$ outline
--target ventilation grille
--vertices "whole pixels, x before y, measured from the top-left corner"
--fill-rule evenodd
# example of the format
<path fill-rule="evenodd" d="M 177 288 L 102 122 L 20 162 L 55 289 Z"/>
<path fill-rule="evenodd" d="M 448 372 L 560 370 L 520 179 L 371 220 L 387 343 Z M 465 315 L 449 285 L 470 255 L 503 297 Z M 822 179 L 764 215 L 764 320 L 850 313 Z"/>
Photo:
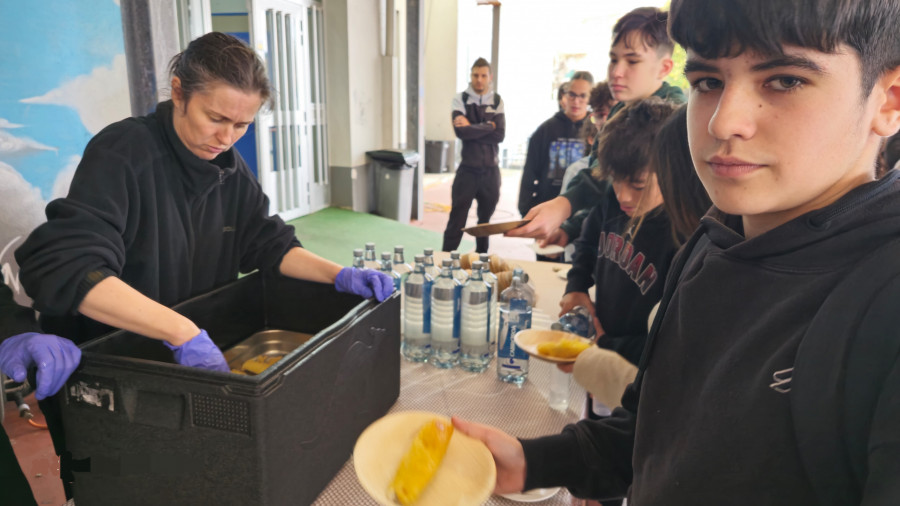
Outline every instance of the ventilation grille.
<path fill-rule="evenodd" d="M 195 426 L 204 427 L 250 435 L 249 407 L 246 402 L 222 398 L 200 395 L 192 395 L 192 419 Z"/>

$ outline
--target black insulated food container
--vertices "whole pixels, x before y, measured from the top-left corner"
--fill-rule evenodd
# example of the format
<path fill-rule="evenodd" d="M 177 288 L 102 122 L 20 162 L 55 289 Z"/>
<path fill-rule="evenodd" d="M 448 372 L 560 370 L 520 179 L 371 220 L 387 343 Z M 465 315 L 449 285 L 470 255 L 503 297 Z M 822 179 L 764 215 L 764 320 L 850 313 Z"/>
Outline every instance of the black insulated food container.
<path fill-rule="evenodd" d="M 385 414 L 399 395 L 400 298 L 397 293 L 382 303 L 336 292 L 332 286 L 255 273 L 214 291 L 183 302 L 174 308 L 205 329 L 220 348 L 226 351 L 264 329 L 310 334 L 311 338 L 259 375 L 247 376 L 188 368 L 173 363 L 172 353 L 159 342 L 120 330 L 83 344 L 82 364 L 67 383 L 61 400 L 64 429 L 75 472 L 74 496 L 77 505 L 302 505 L 311 504 L 349 457 L 357 437 L 368 424 Z"/>

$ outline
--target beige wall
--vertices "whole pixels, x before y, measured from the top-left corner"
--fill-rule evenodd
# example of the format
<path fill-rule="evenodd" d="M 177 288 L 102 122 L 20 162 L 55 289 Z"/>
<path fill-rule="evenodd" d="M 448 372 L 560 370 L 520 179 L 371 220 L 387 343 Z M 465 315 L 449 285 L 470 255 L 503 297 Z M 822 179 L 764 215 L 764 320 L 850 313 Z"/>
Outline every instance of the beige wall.
<path fill-rule="evenodd" d="M 326 82 L 328 89 L 329 153 L 332 166 L 352 167 L 366 164 L 365 151 L 386 148 L 383 119 L 384 100 L 383 87 L 384 58 L 381 54 L 379 15 L 380 2 L 376 0 L 325 0 L 323 4 L 325 12 L 326 30 Z"/>
<path fill-rule="evenodd" d="M 323 4 L 325 27 L 325 47 L 328 127 L 329 157 L 331 166 L 351 167 L 351 138 L 348 126 L 350 114 L 349 99 L 349 44 L 347 0 L 325 0 Z"/>
<path fill-rule="evenodd" d="M 387 147 L 382 141 L 382 99 L 382 58 L 380 47 L 379 2 L 375 0 L 366 1 L 352 0 L 352 8 L 348 10 L 348 29 L 351 36 L 349 41 L 350 115 L 352 166 L 366 163 L 365 151 Z"/>
<path fill-rule="evenodd" d="M 451 141 L 456 138 L 450 121 L 451 103 L 453 96 L 462 90 L 457 89 L 457 43 L 458 9 L 457 0 L 426 0 L 425 5 L 425 136 L 426 140 L 442 140 Z"/>

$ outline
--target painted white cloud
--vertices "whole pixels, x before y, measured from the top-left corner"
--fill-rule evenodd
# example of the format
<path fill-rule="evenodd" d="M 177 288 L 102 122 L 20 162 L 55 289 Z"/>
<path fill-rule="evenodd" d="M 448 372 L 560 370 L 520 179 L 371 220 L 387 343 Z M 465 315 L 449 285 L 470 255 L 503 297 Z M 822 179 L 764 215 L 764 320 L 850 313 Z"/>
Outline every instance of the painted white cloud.
<path fill-rule="evenodd" d="M 130 100 L 128 90 L 125 57 L 123 53 L 114 57 L 111 66 L 96 67 L 90 74 L 75 77 L 43 95 L 22 99 L 21 103 L 57 105 L 71 107 L 77 111 L 86 129 L 93 135 L 109 124 L 130 116 Z"/>
<path fill-rule="evenodd" d="M 0 118 L 0 129 L 13 129 L 22 127 L 23 125 L 19 124 L 15 124 L 10 122 L 6 119 L 4 118 Z"/>
<path fill-rule="evenodd" d="M 81 156 L 77 155 L 73 155 L 69 157 L 67 165 L 59 171 L 55 180 L 52 191 L 50 200 L 66 197 L 77 167 L 81 160 Z"/>
<path fill-rule="evenodd" d="M 41 197 L 39 189 L 31 185 L 10 165 L 0 162 L 0 231 L 0 277 L 4 283 L 11 287 L 18 303 L 30 306 L 30 302 L 19 282 L 18 271 L 13 254 L 16 249 L 34 228 L 45 221 L 44 209 L 46 203 Z"/>
<path fill-rule="evenodd" d="M 0 162 L 0 179 L 3 183 L 0 187 L 0 238 L 5 234 L 18 233 L 26 233 L 45 220 L 43 211 L 46 203 L 41 196 L 40 190 L 29 183 L 18 171 L 8 164 Z"/>
<path fill-rule="evenodd" d="M 39 151 L 58 151 L 57 148 L 45 145 L 26 137 L 18 137 L 0 129 L 0 159 L 6 159 L 6 160 Z"/>

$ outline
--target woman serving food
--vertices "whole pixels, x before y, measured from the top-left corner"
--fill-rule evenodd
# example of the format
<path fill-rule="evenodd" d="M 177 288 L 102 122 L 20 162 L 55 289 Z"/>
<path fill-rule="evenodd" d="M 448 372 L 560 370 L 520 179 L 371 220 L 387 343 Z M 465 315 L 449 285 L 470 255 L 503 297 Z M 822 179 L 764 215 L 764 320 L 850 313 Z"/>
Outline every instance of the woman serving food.
<path fill-rule="evenodd" d="M 262 60 L 238 39 L 221 33 L 210 33 L 195 40 L 171 61 L 171 100 L 160 103 L 154 113 L 109 125 L 90 141 L 75 174 L 68 196 L 50 203 L 46 210 L 48 221 L 36 229 L 16 252 L 22 284 L 41 314 L 42 330 L 81 342 L 117 327 L 165 342 L 179 364 L 221 371 L 229 370 L 221 352 L 206 333 L 187 318 L 166 307 L 236 279 L 239 273 L 274 270 L 289 277 L 334 284 L 337 290 L 383 300 L 393 291 L 391 279 L 377 271 L 343 268 L 302 248 L 291 227 L 269 213 L 267 197 L 233 144 L 242 137 L 271 92 Z M 28 354 L 27 342 L 22 344 L 21 354 Z"/>

